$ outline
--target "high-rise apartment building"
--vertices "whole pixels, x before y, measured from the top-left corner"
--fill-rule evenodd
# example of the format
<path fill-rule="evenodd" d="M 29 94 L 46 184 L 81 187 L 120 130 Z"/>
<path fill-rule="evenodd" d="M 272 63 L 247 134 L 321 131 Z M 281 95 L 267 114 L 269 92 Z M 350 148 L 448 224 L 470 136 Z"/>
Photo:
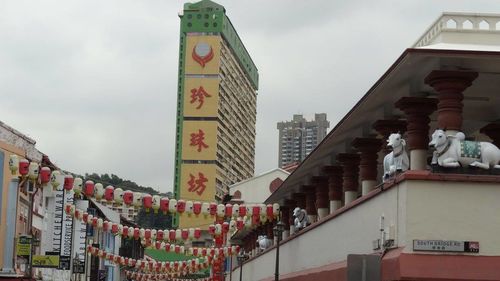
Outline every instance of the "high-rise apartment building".
<path fill-rule="evenodd" d="M 315 114 L 315 119 L 312 121 L 308 121 L 301 115 L 294 115 L 291 121 L 280 122 L 276 125 L 279 131 L 279 166 L 284 167 L 288 165 L 300 162 L 323 140 L 327 133 L 327 129 L 330 126 L 326 113 Z"/>
<path fill-rule="evenodd" d="M 209 201 L 220 200 L 228 190 L 228 186 L 236 182 L 252 177 L 254 172 L 255 129 L 256 119 L 256 103 L 258 84 L 258 72 L 256 67 L 229 19 L 226 15 L 224 7 L 208 0 L 204 0 L 193 4 L 189 3 L 184 5 L 184 12 L 180 15 L 181 23 L 179 61 L 175 176 L 175 198 L 197 201 Z M 190 218 L 185 220 L 181 217 L 179 223 L 180 227 L 201 226 L 208 226 L 208 220 Z"/>

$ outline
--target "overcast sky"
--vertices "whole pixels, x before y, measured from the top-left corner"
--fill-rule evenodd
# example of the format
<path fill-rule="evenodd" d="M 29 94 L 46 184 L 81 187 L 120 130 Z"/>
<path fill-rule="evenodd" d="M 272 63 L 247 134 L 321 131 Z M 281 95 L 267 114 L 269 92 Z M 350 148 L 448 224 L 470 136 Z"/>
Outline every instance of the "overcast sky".
<path fill-rule="evenodd" d="M 178 12 L 182 10 L 183 2 L 166 0 L 150 1 L 125 0 L 107 1 L 40 1 L 0 0 L 0 120 L 35 139 L 39 150 L 48 155 L 61 168 L 82 174 L 86 172 L 111 173 L 163 191 L 171 190 L 173 181 L 174 145 L 179 29 Z M 461 0 L 367 1 L 311 1 L 271 0 L 250 1 L 220 0 L 259 70 L 260 78 L 257 112 L 256 174 L 278 167 L 276 122 L 291 119 L 293 114 L 312 115 L 316 112 L 326 112 L 332 128 L 406 48 L 411 46 L 425 30 L 444 11 L 500 13 L 500 1 Z"/>

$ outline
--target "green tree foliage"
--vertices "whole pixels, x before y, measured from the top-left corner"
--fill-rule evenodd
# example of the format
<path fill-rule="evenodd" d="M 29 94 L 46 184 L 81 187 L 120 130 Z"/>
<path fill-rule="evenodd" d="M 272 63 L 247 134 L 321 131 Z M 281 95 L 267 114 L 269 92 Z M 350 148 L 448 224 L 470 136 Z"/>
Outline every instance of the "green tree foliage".
<path fill-rule="evenodd" d="M 166 229 L 172 229 L 172 214 L 166 214 L 166 215 L 161 212 L 155 213 L 151 210 L 147 213 L 145 209 L 140 209 L 135 221 L 139 226 L 143 228 Z"/>

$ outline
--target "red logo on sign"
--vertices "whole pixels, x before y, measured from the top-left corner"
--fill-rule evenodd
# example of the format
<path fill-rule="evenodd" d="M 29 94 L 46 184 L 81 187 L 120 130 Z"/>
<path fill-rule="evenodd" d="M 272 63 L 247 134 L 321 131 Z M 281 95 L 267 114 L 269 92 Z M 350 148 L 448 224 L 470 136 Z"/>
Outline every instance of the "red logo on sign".
<path fill-rule="evenodd" d="M 204 175 L 203 173 L 199 172 L 198 175 L 198 179 L 196 179 L 196 177 L 194 175 L 190 174 L 190 179 L 188 182 L 189 187 L 188 190 L 190 192 L 195 192 L 199 195 L 202 195 L 206 187 L 205 183 L 209 181 L 208 180 Z"/>
<path fill-rule="evenodd" d="M 202 86 L 201 85 L 198 89 L 194 88 L 195 89 L 191 89 L 191 99 L 190 103 L 192 104 L 196 102 L 197 100 L 199 103 L 199 104 L 196 108 L 196 109 L 200 109 L 203 106 L 205 97 L 210 97 L 212 96 L 208 94 Z"/>
<path fill-rule="evenodd" d="M 208 148 L 209 146 L 205 143 L 204 142 L 205 137 L 204 136 L 205 134 L 203 130 L 199 129 L 198 132 L 199 133 L 191 133 L 190 135 L 191 137 L 190 142 L 190 146 L 198 146 L 197 151 L 200 152 L 204 148 Z"/>
<path fill-rule="evenodd" d="M 214 55 L 212 47 L 208 44 L 203 42 L 200 42 L 195 45 L 192 51 L 192 58 L 197 62 L 204 68 L 206 64 L 207 63 L 213 59 Z"/>

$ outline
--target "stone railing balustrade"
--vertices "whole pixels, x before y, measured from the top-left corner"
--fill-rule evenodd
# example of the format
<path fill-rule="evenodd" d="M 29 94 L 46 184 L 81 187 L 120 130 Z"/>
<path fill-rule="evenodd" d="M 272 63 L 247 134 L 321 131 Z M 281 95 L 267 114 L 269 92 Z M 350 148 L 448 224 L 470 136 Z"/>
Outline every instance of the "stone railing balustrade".
<path fill-rule="evenodd" d="M 444 13 L 416 42 L 413 47 L 422 47 L 427 45 L 443 31 L 477 32 L 496 32 L 500 33 L 500 15 L 488 14 L 466 13 Z"/>

